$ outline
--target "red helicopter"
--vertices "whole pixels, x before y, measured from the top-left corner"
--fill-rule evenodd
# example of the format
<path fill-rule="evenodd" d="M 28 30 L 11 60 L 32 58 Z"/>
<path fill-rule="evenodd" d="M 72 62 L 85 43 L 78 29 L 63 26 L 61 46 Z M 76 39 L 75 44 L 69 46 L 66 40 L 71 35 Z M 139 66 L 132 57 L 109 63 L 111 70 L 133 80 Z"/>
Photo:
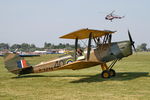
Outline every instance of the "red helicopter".
<path fill-rule="evenodd" d="M 105 19 L 108 20 L 110 20 L 112 22 L 113 19 L 121 19 L 125 17 L 126 16 L 119 16 L 112 14 L 116 11 L 112 11 L 110 14 L 106 15 Z"/>

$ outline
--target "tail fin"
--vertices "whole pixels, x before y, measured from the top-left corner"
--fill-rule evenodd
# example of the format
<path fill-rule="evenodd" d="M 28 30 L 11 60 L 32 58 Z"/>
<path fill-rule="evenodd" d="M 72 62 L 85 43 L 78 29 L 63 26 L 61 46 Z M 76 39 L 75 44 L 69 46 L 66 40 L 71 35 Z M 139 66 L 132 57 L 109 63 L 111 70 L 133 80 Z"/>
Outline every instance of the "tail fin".
<path fill-rule="evenodd" d="M 24 60 L 25 59 L 21 57 L 16 53 L 7 53 L 4 55 L 4 59 L 5 69 L 6 67 L 8 71 L 13 73 L 16 74 L 20 75 L 21 74 L 25 74 L 32 73 L 33 69 L 32 71 L 32 66 L 28 65 L 30 64 L 26 62 L 28 61 Z"/>

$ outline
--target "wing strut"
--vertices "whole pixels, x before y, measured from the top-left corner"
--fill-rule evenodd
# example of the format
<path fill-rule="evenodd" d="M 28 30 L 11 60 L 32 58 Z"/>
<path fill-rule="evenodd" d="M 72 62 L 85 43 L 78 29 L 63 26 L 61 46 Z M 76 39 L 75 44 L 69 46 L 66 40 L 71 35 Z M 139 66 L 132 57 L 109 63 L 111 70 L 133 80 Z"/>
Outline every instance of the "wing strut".
<path fill-rule="evenodd" d="M 77 59 L 77 54 L 78 42 L 78 38 L 76 38 L 75 41 L 75 53 L 74 56 L 76 62 Z"/>
<path fill-rule="evenodd" d="M 92 33 L 92 31 L 89 35 L 88 47 L 87 54 L 87 61 L 88 61 L 90 57 L 91 45 Z"/>

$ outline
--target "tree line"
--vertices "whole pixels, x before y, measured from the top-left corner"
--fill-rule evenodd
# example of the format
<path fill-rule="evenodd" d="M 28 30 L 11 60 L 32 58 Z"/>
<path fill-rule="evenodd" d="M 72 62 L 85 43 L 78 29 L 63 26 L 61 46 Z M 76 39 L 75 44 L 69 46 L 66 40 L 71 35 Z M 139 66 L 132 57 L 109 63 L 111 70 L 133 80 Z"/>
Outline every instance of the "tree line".
<path fill-rule="evenodd" d="M 64 49 L 73 50 L 75 46 L 71 44 L 67 43 L 66 44 L 60 43 L 57 45 L 50 43 L 45 42 L 44 45 L 44 47 L 38 47 L 34 44 L 23 43 L 21 44 L 14 44 L 10 46 L 8 43 L 0 43 L 0 51 L 6 50 L 6 49 L 10 51 L 15 51 L 17 48 L 19 51 L 26 52 L 32 52 L 37 50 L 41 50 L 42 51 L 48 49 Z M 147 44 L 145 43 L 141 43 L 143 44 L 138 45 L 136 49 L 136 50 L 140 52 L 141 51 L 150 51 L 150 48 L 147 48 Z M 80 47 L 80 45 L 77 46 Z"/>
<path fill-rule="evenodd" d="M 8 43 L 0 43 L 0 51 L 7 50 L 12 51 L 16 51 L 14 50 L 18 49 L 18 51 L 27 52 L 32 52 L 38 50 L 42 51 L 48 49 L 66 49 L 70 50 L 74 49 L 74 45 L 67 43 L 66 44 L 60 43 L 57 45 L 45 42 L 44 45 L 44 47 L 38 47 L 34 44 L 30 44 L 26 43 L 18 44 L 9 45 Z M 81 46 L 79 45 L 78 45 L 79 47 Z"/>

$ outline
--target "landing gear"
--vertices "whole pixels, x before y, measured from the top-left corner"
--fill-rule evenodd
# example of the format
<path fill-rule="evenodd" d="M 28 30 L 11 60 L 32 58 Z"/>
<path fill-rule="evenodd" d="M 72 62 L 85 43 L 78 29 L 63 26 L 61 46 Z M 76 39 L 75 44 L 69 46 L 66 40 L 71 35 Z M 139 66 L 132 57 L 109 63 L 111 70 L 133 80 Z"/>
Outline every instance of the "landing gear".
<path fill-rule="evenodd" d="M 101 64 L 101 67 L 103 71 L 101 75 L 102 78 L 108 78 L 116 76 L 116 74 L 115 70 L 112 69 L 112 68 L 117 61 L 117 59 L 115 60 L 111 63 L 109 67 L 106 65 L 106 63 Z"/>
<path fill-rule="evenodd" d="M 110 72 L 108 70 L 104 70 L 101 75 L 102 78 L 110 78 Z"/>
<path fill-rule="evenodd" d="M 101 75 L 102 78 L 108 78 L 116 76 L 116 74 L 115 70 L 111 69 L 107 70 L 104 70 Z"/>
<path fill-rule="evenodd" d="M 112 77 L 116 76 L 116 74 L 115 70 L 111 69 L 109 69 L 110 76 Z"/>

